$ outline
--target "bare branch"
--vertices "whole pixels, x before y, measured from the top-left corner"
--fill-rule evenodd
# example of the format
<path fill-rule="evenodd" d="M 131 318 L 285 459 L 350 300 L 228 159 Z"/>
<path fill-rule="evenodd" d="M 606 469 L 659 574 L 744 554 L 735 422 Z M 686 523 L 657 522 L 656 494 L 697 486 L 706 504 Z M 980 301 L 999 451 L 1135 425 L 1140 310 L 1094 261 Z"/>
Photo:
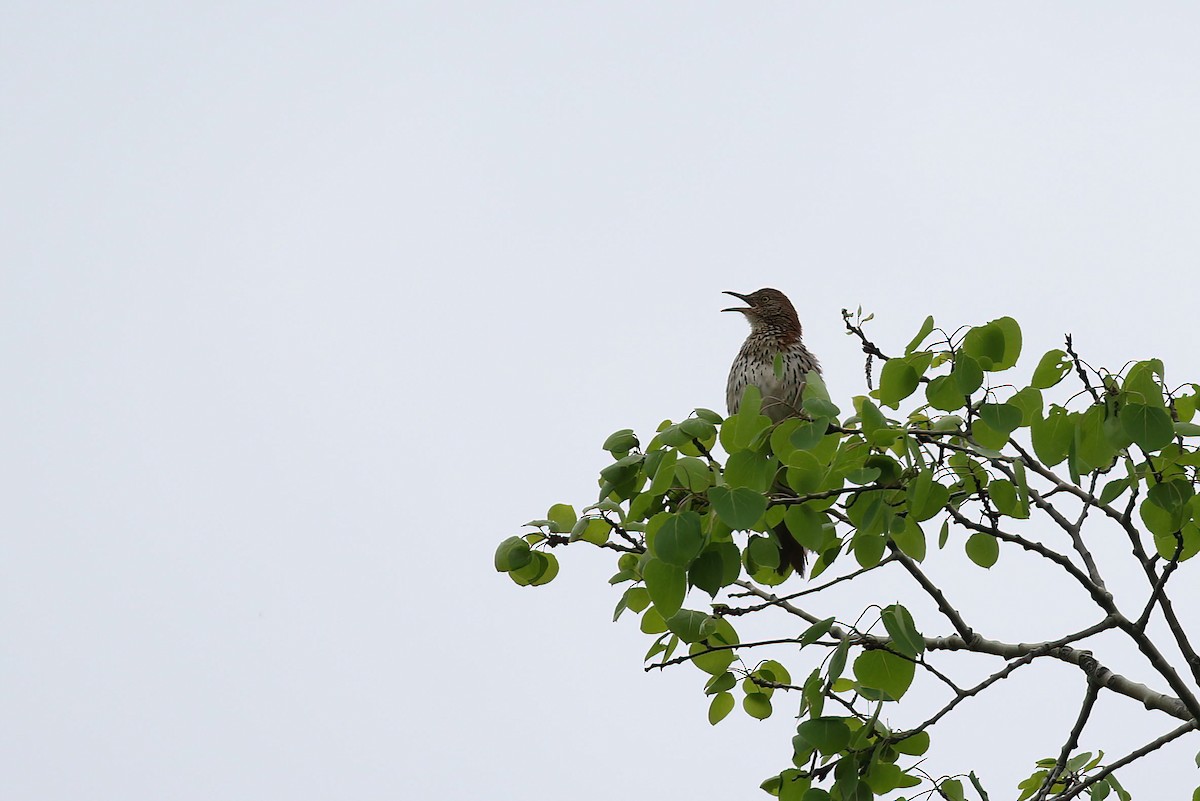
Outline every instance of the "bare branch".
<path fill-rule="evenodd" d="M 1180 534 L 1176 533 L 1177 542 L 1174 554 L 1155 583 L 1143 612 L 1134 625 L 1135 629 L 1139 632 L 1144 632 L 1154 607 L 1163 595 L 1166 582 L 1178 566 L 1183 547 L 1183 540 Z"/>
<path fill-rule="evenodd" d="M 1070 356 L 1081 381 L 1087 390 L 1091 395 L 1095 403 L 1100 403 L 1101 399 L 1098 392 L 1091 383 L 1078 356 L 1073 348 L 1072 334 L 1065 334 L 1066 349 L 1066 353 Z"/>
<path fill-rule="evenodd" d="M 1121 526 L 1126 533 L 1136 558 L 1141 565 L 1152 588 L 1161 580 L 1151 560 L 1147 555 L 1141 543 L 1141 533 L 1132 523 L 1132 511 L 1136 507 L 1137 487 L 1133 488 L 1129 502 L 1124 512 L 1118 512 L 1109 504 L 1101 503 L 1097 497 L 1083 489 L 1062 479 L 1023 449 L 1016 440 L 1010 440 L 1010 444 L 1021 456 L 1025 466 L 1059 488 L 1098 509 Z M 1158 602 L 1174 639 L 1183 655 L 1195 682 L 1200 685 L 1200 656 L 1191 644 L 1186 632 L 1174 611 L 1173 606 L 1165 593 L 1158 593 Z"/>
<path fill-rule="evenodd" d="M 926 650 L 963 650 L 1015 659 L 1034 653 L 1034 657 L 1042 656 L 1041 649 L 1047 649 L 1043 655 L 1081 667 L 1104 688 L 1138 701 L 1146 708 L 1160 711 L 1182 720 L 1194 719 L 1187 704 L 1178 697 L 1167 695 L 1113 672 L 1101 664 L 1088 652 L 1068 647 L 1066 643 L 1080 641 L 1103 631 L 1132 624 L 1118 613 L 1110 615 L 1100 622 L 1077 633 L 1050 643 L 1030 644 L 1015 644 L 986 639 L 976 634 L 971 643 L 958 634 L 945 637 L 924 636 Z M 789 602 L 784 601 L 746 581 L 738 580 L 738 585 L 761 598 L 775 602 L 778 607 L 811 623 L 818 623 L 821 618 Z M 889 639 L 866 634 L 855 635 L 836 625 L 830 629 L 830 637 L 839 640 L 848 637 L 865 645 L 885 646 Z"/>
<path fill-rule="evenodd" d="M 942 592 L 924 573 L 913 560 L 901 551 L 895 543 L 889 540 L 888 545 L 892 553 L 892 557 L 898 560 L 935 602 L 940 610 L 947 618 L 964 641 L 970 642 L 975 638 L 976 634 L 966 623 L 959 612 L 949 603 Z"/>
<path fill-rule="evenodd" d="M 1044 801 L 1051 789 L 1062 773 L 1072 752 L 1077 748 L 1080 735 L 1091 713 L 1099 693 L 1100 687 L 1089 679 L 1081 708 L 1074 725 L 1065 742 L 1053 767 L 1048 773 L 1037 793 L 1034 797 L 1034 801 Z"/>
<path fill-rule="evenodd" d="M 972 521 L 952 506 L 947 505 L 946 509 L 955 521 L 966 528 L 993 536 L 1003 541 L 1014 543 L 1025 549 L 1040 555 L 1061 567 L 1088 591 L 1094 601 L 1106 612 L 1111 613 L 1116 611 L 1109 594 L 1095 584 L 1064 555 L 1040 543 L 1002 530 L 995 526 L 986 526 Z"/>
<path fill-rule="evenodd" d="M 1116 626 L 1116 621 L 1107 617 L 1105 620 L 1087 629 L 1050 642 L 1043 643 L 1029 650 L 1024 654 L 1013 659 L 1002 669 L 968 690 L 961 691 L 944 707 L 933 716 L 915 728 L 896 736 L 898 740 L 924 730 L 938 721 L 964 700 L 974 696 L 993 684 L 1006 678 L 1019 668 L 1029 664 L 1038 657 L 1051 655 L 1056 649 L 1060 649 L 1069 644 L 1087 638 Z"/>
<path fill-rule="evenodd" d="M 754 612 L 777 605 L 782 602 L 817 593 L 842 582 L 848 581 L 868 572 L 875 570 L 897 560 L 895 555 L 890 555 L 876 564 L 836 578 L 822 585 L 793 593 L 755 606 L 747 607 L 723 607 L 719 613 L 723 616 L 738 616 Z M 733 597 L 742 597 L 754 594 L 748 592 L 732 594 Z"/>

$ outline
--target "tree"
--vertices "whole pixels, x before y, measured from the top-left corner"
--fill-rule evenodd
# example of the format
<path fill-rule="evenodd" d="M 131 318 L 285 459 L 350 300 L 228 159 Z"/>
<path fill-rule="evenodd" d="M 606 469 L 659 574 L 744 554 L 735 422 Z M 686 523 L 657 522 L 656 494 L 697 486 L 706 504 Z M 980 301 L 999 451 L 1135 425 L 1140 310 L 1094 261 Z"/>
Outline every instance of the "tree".
<path fill-rule="evenodd" d="M 1079 668 L 1084 700 L 1059 752 L 1039 761 L 1020 787 L 1020 799 L 1129 798 L 1115 772 L 1200 726 L 1200 659 L 1171 602 L 1169 581 L 1200 549 L 1200 425 L 1193 424 L 1200 384 L 1169 388 L 1160 360 L 1140 361 L 1117 371 L 1092 368 L 1076 354 L 1071 339 L 1040 357 L 1027 387 L 1001 383 L 998 375 L 1016 366 L 1022 345 L 1020 326 L 1008 316 L 948 334 L 928 318 L 901 355 L 889 357 L 863 332 L 862 310 L 842 317 L 865 351 L 868 394 L 855 397 L 846 413 L 834 404 L 814 373 L 799 417 L 772 425 L 750 386 L 738 413 L 727 418 L 703 408 L 679 423 L 664 421 L 644 449 L 632 430 L 617 431 L 603 444 L 614 460 L 599 472 L 599 501 L 580 511 L 562 503 L 498 546 L 494 565 L 520 585 L 545 585 L 559 572 L 553 548 L 585 544 L 617 553 L 613 584 L 627 584 L 613 615 L 639 614 L 641 630 L 656 639 L 646 658 L 647 670 L 689 664 L 708 674 L 709 721 L 715 725 L 738 705 L 755 719 L 770 717 L 782 696 L 799 712 L 792 762 L 761 784 L 767 793 L 789 801 L 863 800 L 898 792 L 988 799 L 975 773 L 936 777 L 922 773 L 919 763 L 940 720 L 1020 669 L 1057 660 Z M 978 568 L 990 569 L 1005 549 L 1022 549 L 1047 562 L 1095 606 L 1095 623 L 1040 643 L 1003 642 L 981 636 L 922 567 L 931 539 L 942 549 L 953 538 Z M 1162 736 L 1117 759 L 1079 750 L 1080 735 L 1105 692 L 1129 696 L 1173 724 Z M 831 586 L 856 581 L 870 601 L 872 574 L 891 564 L 905 572 L 939 616 L 918 621 L 902 603 L 872 603 L 848 616 L 820 617 L 808 610 Z M 1145 582 L 1136 604 L 1115 601 L 1090 549 L 1102 531 L 1123 536 Z M 815 557 L 807 581 L 786 595 L 773 591 L 791 575 L 771 529 L 782 522 Z M 1086 646 L 1101 633 L 1117 633 L 1141 652 L 1145 675 L 1120 676 Z M 887 725 L 920 670 L 946 687 L 944 703 L 905 715 L 918 722 L 897 729 Z M 741 642 L 734 621 L 769 611 L 788 620 L 779 637 Z M 952 678 L 959 653 L 999 657 L 984 680 L 968 684 Z M 795 662 L 756 658 L 765 648 L 786 644 Z M 872 383 L 873 362 L 882 362 L 877 388 Z"/>

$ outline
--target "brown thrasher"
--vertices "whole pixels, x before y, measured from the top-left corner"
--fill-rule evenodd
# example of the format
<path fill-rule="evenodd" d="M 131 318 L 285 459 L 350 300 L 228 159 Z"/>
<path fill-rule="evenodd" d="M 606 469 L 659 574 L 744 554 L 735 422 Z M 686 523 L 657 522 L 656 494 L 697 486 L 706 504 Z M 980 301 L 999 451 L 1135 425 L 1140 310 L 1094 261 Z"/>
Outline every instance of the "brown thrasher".
<path fill-rule="evenodd" d="M 727 405 L 729 414 L 737 414 L 745 387 L 752 384 L 759 389 L 762 397 L 761 411 L 775 423 L 800 414 L 807 372 L 821 373 L 819 362 L 802 342 L 802 327 L 792 303 L 781 291 L 764 287 L 748 295 L 728 291 L 724 293 L 742 300 L 747 306 L 721 310 L 741 312 L 750 324 L 751 330 L 733 362 L 727 381 Z M 806 552 L 782 522 L 773 529 L 780 543 L 782 558 L 779 573 L 784 572 L 789 563 L 799 575 L 804 573 Z"/>

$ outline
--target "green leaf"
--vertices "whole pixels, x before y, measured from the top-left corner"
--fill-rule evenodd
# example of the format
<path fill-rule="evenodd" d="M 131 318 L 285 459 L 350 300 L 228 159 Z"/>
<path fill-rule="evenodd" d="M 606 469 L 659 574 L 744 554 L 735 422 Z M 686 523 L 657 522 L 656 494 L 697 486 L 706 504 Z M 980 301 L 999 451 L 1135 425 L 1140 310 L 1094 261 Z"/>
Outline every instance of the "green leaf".
<path fill-rule="evenodd" d="M 613 620 L 615 623 L 626 608 L 636 613 L 641 613 L 649 605 L 650 601 L 648 594 L 644 587 L 630 587 L 624 592 L 620 601 L 614 611 Z"/>
<path fill-rule="evenodd" d="M 600 545 L 607 541 L 611 526 L 601 518 L 586 518 L 579 518 L 571 530 L 569 540 L 573 542 L 582 540 L 596 545 Z"/>
<path fill-rule="evenodd" d="M 976 564 L 984 568 L 989 568 L 995 564 L 998 559 L 999 551 L 998 539 L 981 532 L 975 532 L 967 539 L 965 547 L 968 557 Z"/>
<path fill-rule="evenodd" d="M 524 567 L 531 562 L 532 556 L 529 545 L 522 537 L 512 536 L 502 541 L 495 552 L 494 565 L 497 572 L 507 572 Z"/>
<path fill-rule="evenodd" d="M 914 392 L 919 384 L 919 376 L 916 370 L 908 363 L 900 359 L 891 359 L 884 364 L 880 374 L 878 395 L 880 402 L 893 408 L 897 408 L 900 401 L 906 398 Z"/>
<path fill-rule="evenodd" d="M 1005 347 L 1004 334 L 1000 328 L 989 323 L 985 325 L 972 328 L 968 331 L 961 345 L 961 352 L 971 357 L 979 362 L 980 366 L 989 371 L 1003 359 Z"/>
<path fill-rule="evenodd" d="M 926 397 L 931 406 L 942 411 L 955 411 L 962 408 L 966 403 L 965 394 L 959 390 L 955 377 L 951 376 L 940 376 L 932 378 L 926 388 Z M 983 374 L 980 370 L 980 379 Z"/>
<path fill-rule="evenodd" d="M 778 798 L 782 801 L 805 801 L 808 797 L 808 793 L 811 788 L 811 779 L 802 775 L 800 770 L 790 770 L 782 772 Z"/>
<path fill-rule="evenodd" d="M 876 760 L 872 760 L 870 768 L 865 778 L 867 784 L 875 795 L 883 795 L 904 786 L 907 777 L 899 767 L 893 764 Z"/>
<path fill-rule="evenodd" d="M 949 500 L 950 494 L 948 488 L 933 479 L 933 471 L 929 470 L 920 471 L 909 483 L 906 489 L 906 495 L 909 508 L 909 514 L 919 521 L 929 520 L 941 511 Z"/>
<path fill-rule="evenodd" d="M 678 460 L 675 466 L 675 479 L 680 486 L 694 493 L 700 493 L 714 484 L 713 472 L 703 460 L 695 457 L 686 457 Z"/>
<path fill-rule="evenodd" d="M 1151 486 L 1147 492 L 1148 499 L 1172 515 L 1172 524 L 1175 529 L 1180 526 L 1187 520 L 1187 513 L 1184 508 L 1193 497 L 1195 493 L 1190 482 L 1183 479 L 1175 479 L 1168 481 L 1164 481 Z"/>
<path fill-rule="evenodd" d="M 832 683 L 840 677 L 844 669 L 847 660 L 850 643 L 849 638 L 843 638 L 839 643 L 829 661 L 827 676 L 828 681 Z"/>
<path fill-rule="evenodd" d="M 980 797 L 981 801 L 989 801 L 989 797 L 975 773 L 974 771 L 971 771 L 968 776 L 974 788 Z"/>
<path fill-rule="evenodd" d="M 732 672 L 726 672 L 710 678 L 705 687 L 705 693 L 709 695 L 728 691 L 735 687 L 737 682 L 736 677 Z"/>
<path fill-rule="evenodd" d="M 767 508 L 767 499 L 761 494 L 750 489 L 742 487 L 737 488 L 713 487 L 709 493 L 709 499 L 722 522 L 736 530 L 748 530 L 760 521 Z"/>
<path fill-rule="evenodd" d="M 1082 415 L 1076 428 L 1076 452 L 1079 463 L 1076 467 L 1081 474 L 1086 474 L 1097 468 L 1107 468 L 1116 456 L 1117 448 L 1109 439 L 1105 429 L 1106 410 L 1100 406 L 1093 406 Z"/>
<path fill-rule="evenodd" d="M 911 515 L 903 518 L 904 524 L 900 530 L 891 532 L 891 538 L 904 554 L 918 562 L 922 562 L 926 554 L 926 540 L 924 532 Z"/>
<path fill-rule="evenodd" d="M 1174 430 L 1177 435 L 1187 437 L 1196 436 L 1200 436 L 1200 425 L 1188 422 L 1174 422 Z"/>
<path fill-rule="evenodd" d="M 854 674 L 861 687 L 879 690 L 892 700 L 899 700 L 911 685 L 915 672 L 915 663 L 889 652 L 877 649 L 864 652 L 855 659 L 853 667 Z"/>
<path fill-rule="evenodd" d="M 997 511 L 1007 516 L 1019 519 L 1025 519 L 1029 517 L 1029 510 L 1027 502 L 1023 503 L 1018 495 L 1017 489 L 1014 484 L 1005 479 L 994 479 L 987 485 L 987 491 Z"/>
<path fill-rule="evenodd" d="M 1000 361 L 992 367 L 993 371 L 1006 370 L 1016 365 L 1022 349 L 1022 332 L 1016 320 L 1011 317 L 1005 316 L 992 321 L 989 325 L 994 326 L 1000 330 L 1003 336 L 1004 344 L 1004 350 Z"/>
<path fill-rule="evenodd" d="M 823 482 L 825 475 L 825 469 L 811 451 L 795 450 L 787 455 L 787 465 L 786 478 L 788 486 L 798 494 L 803 495 L 816 490 Z"/>
<path fill-rule="evenodd" d="M 732 454 L 749 448 L 756 438 L 771 425 L 770 418 L 759 413 L 761 405 L 761 392 L 752 384 L 745 389 L 738 413 L 726 419 L 721 427 L 719 438 L 722 445 L 728 453 Z"/>
<path fill-rule="evenodd" d="M 746 488 L 761 494 L 769 489 L 778 464 L 775 460 L 762 453 L 747 450 L 731 455 L 727 460 L 724 473 L 725 483 L 732 488 Z M 786 421 L 790 423 L 799 421 Z"/>
<path fill-rule="evenodd" d="M 688 570 L 689 579 L 692 585 L 714 597 L 722 587 L 728 586 L 738 579 L 741 573 L 741 552 L 733 542 L 714 542 L 709 544 L 691 564 Z"/>
<path fill-rule="evenodd" d="M 963 786 L 960 780 L 956 779 L 945 779 L 938 785 L 941 795 L 948 801 L 965 801 L 964 790 Z"/>
<path fill-rule="evenodd" d="M 1072 415 L 1065 409 L 1057 406 L 1051 406 L 1046 417 L 1034 421 L 1031 428 L 1031 437 L 1034 450 L 1039 460 L 1051 467 L 1061 463 L 1066 457 L 1075 437 L 1075 422 Z"/>
<path fill-rule="evenodd" d="M 904 655 L 915 658 L 925 651 L 925 641 L 917 629 L 911 615 L 906 608 L 898 604 L 894 604 L 882 609 L 881 618 L 886 630 L 892 639 L 892 649 Z"/>
<path fill-rule="evenodd" d="M 799 643 L 802 647 L 813 644 L 826 635 L 831 629 L 835 621 L 835 617 L 830 617 L 811 625 L 799 638 Z"/>
<path fill-rule="evenodd" d="M 765 660 L 755 672 L 754 675 L 764 680 L 781 684 L 791 684 L 791 678 L 790 674 L 782 664 L 775 660 Z"/>
<path fill-rule="evenodd" d="M 1034 371 L 1031 383 L 1034 388 L 1045 389 L 1056 386 L 1071 369 L 1071 362 L 1064 350 L 1056 349 L 1044 354 Z"/>
<path fill-rule="evenodd" d="M 648 492 L 654 495 L 661 495 L 667 492 L 675 483 L 675 466 L 679 453 L 675 450 L 667 450 L 658 452 L 663 454 L 658 460 Z"/>
<path fill-rule="evenodd" d="M 969 395 L 976 391 L 983 384 L 984 371 L 979 361 L 972 356 L 961 353 L 956 357 L 951 376 L 958 391 L 964 395 Z"/>
<path fill-rule="evenodd" d="M 709 616 L 705 613 L 693 610 L 682 609 L 665 621 L 668 629 L 679 637 L 683 642 L 691 644 L 702 640 L 701 628 Z"/>
<path fill-rule="evenodd" d="M 962 352 L 978 361 L 983 370 L 994 372 L 1007 369 L 1015 365 L 1021 351 L 1022 341 L 1020 327 L 1012 317 L 1001 317 L 984 325 L 970 329 L 964 338 L 961 348 Z"/>
<path fill-rule="evenodd" d="M 539 586 L 550 582 L 558 573 L 559 566 L 556 556 L 540 552 L 532 552 L 530 562 L 522 567 L 509 572 L 510 578 L 520 586 Z"/>
<path fill-rule="evenodd" d="M 767 695 L 760 693 L 746 694 L 743 699 L 743 707 L 746 713 L 752 717 L 761 720 L 768 718 L 772 714 L 772 709 L 770 699 Z"/>
<path fill-rule="evenodd" d="M 1123 477 L 1107 482 L 1101 492 L 1099 497 L 1101 504 L 1110 504 L 1129 489 L 1130 483 L 1128 477 Z"/>
<path fill-rule="evenodd" d="M 971 433 L 972 438 L 980 448 L 989 452 L 998 452 L 1007 444 L 1009 437 L 1005 432 L 995 430 L 984 421 L 977 418 L 972 424 Z"/>
<path fill-rule="evenodd" d="M 1156 378 L 1156 374 L 1161 376 L 1163 371 L 1162 364 L 1159 360 L 1136 362 L 1129 370 L 1121 388 L 1135 401 L 1149 405 L 1160 407 L 1166 406 L 1161 386 Z"/>
<path fill-rule="evenodd" d="M 1020 409 L 1008 403 L 999 404 L 991 403 L 980 404 L 979 416 L 987 425 L 996 431 L 1003 433 L 1006 437 L 1021 425 L 1022 413 Z"/>
<path fill-rule="evenodd" d="M 892 746 L 898 753 L 913 756 L 920 756 L 926 753 L 930 745 L 930 737 L 927 731 L 922 731 L 909 737 L 892 744 Z"/>
<path fill-rule="evenodd" d="M 934 318 L 931 316 L 927 316 L 916 336 L 910 341 L 905 350 L 905 355 L 911 354 L 925 339 L 933 330 L 935 326 Z"/>
<path fill-rule="evenodd" d="M 633 449 L 639 447 L 639 441 L 632 429 L 622 429 L 611 434 L 605 441 L 602 448 L 616 456 L 623 456 Z"/>
<path fill-rule="evenodd" d="M 1169 444 L 1174 436 L 1174 425 L 1169 413 L 1165 408 L 1138 403 L 1129 403 L 1120 410 L 1119 419 L 1123 430 L 1139 447 L 1148 452 L 1157 451 Z"/>
<path fill-rule="evenodd" d="M 821 752 L 824 756 L 831 756 L 844 750 L 849 744 L 851 732 L 843 719 L 834 717 L 822 717 L 808 720 L 801 722 L 797 729 L 797 736 L 810 746 Z"/>
<path fill-rule="evenodd" d="M 1018 392 L 1008 399 L 1007 404 L 1017 408 L 1021 413 L 1021 419 L 1020 426 L 1030 426 L 1032 422 L 1040 417 L 1043 406 L 1043 397 L 1041 391 L 1034 387 L 1026 387 Z"/>
<path fill-rule="evenodd" d="M 649 549 L 653 556 L 665 563 L 685 569 L 699 554 L 704 546 L 704 536 L 701 529 L 701 516 L 695 512 L 689 511 L 676 514 L 669 514 L 665 521 L 647 539 Z"/>
<path fill-rule="evenodd" d="M 852 546 L 855 557 L 860 566 L 864 568 L 873 567 L 881 561 L 883 553 L 886 547 L 886 538 L 881 535 L 860 533 L 854 537 Z"/>
<path fill-rule="evenodd" d="M 661 614 L 654 607 L 649 607 L 644 611 L 639 624 L 639 628 L 643 633 L 652 635 L 666 633 L 668 630 L 666 623 Z M 653 655 L 653 652 L 647 655 L 646 659 Z"/>
<path fill-rule="evenodd" d="M 816 447 L 825 436 L 832 418 L 822 417 L 810 422 L 801 422 L 792 432 L 789 438 L 789 444 L 796 449 L 810 450 Z"/>
<path fill-rule="evenodd" d="M 1187 523 L 1177 533 L 1167 534 L 1155 534 L 1154 539 L 1156 550 L 1161 557 L 1168 560 L 1177 558 L 1180 562 L 1185 561 L 1196 555 L 1200 548 L 1200 530 L 1195 523 Z"/>
<path fill-rule="evenodd" d="M 745 553 L 748 559 L 749 572 L 754 573 L 763 568 L 775 570 L 779 567 L 781 558 L 780 546 L 774 536 L 752 536 L 749 541 Z"/>
<path fill-rule="evenodd" d="M 667 620 L 678 612 L 686 595 L 687 585 L 685 572 L 682 567 L 664 562 L 659 559 L 649 559 L 643 568 L 643 576 L 647 590 L 656 610 Z"/>
<path fill-rule="evenodd" d="M 689 648 L 692 664 L 704 672 L 715 676 L 724 673 L 736 658 L 733 649 L 709 650 L 717 646 L 736 645 L 739 641 L 736 632 L 726 619 L 710 619 L 706 626 L 712 625 L 713 629 L 702 642 L 692 644 Z"/>
<path fill-rule="evenodd" d="M 547 518 L 552 522 L 551 531 L 563 532 L 570 531 L 577 521 L 577 516 L 573 506 L 566 504 L 556 504 L 551 507 L 547 513 Z"/>
<path fill-rule="evenodd" d="M 720 692 L 711 701 L 708 712 L 708 720 L 710 724 L 714 726 L 722 720 L 731 712 L 735 705 L 735 700 L 733 695 L 728 692 Z"/>

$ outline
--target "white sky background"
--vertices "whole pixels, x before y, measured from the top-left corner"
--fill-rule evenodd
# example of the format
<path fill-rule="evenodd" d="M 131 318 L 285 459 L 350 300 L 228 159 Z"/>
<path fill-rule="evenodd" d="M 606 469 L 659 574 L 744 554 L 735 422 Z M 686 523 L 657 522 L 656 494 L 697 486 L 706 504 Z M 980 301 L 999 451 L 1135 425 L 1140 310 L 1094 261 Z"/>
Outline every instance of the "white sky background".
<path fill-rule="evenodd" d="M 788 764 L 791 721 L 784 704 L 763 724 L 737 713 L 710 729 L 698 670 L 642 674 L 647 639 L 630 618 L 611 625 L 610 556 L 572 547 L 555 584 L 522 590 L 491 569 L 493 547 L 555 502 L 592 502 L 606 434 L 721 405 L 726 371 L 746 329 L 718 292 L 778 286 L 795 300 L 836 401 L 862 392 L 861 354 L 842 332 L 839 309 L 862 304 L 884 349 L 900 350 L 928 312 L 950 327 L 1010 314 L 1023 322 L 1027 350 L 1019 378 L 1069 330 L 1086 358 L 1118 368 L 1127 359 L 1162 356 L 1174 381 L 1197 378 L 1197 253 L 1200 248 L 1200 9 L 1191 4 L 662 4 L 318 3 L 59 4 L 5 2 L 0 8 L 0 353 L 3 366 L 0 532 L 0 793 L 6 799 L 762 798 L 756 783 Z M 1058 753 L 1084 688 L 1079 672 L 1032 667 L 934 728 L 934 772 L 978 771 L 995 799 L 1011 797 L 1036 758 Z M 991 573 L 969 566 L 958 543 L 927 564 L 985 636 L 1031 641 L 1083 627 L 1095 617 L 1033 559 L 1006 549 Z M 1176 723 L 1105 694 L 1081 744 L 1119 756 Z M 1183 798 L 1198 782 L 1193 737 L 1120 774 L 1144 798 Z M 1138 609 L 1144 591 L 1114 545 L 1108 563 Z M 1118 651 L 1109 665 L 1164 690 L 1135 657 Z M 1197 631 L 1192 569 L 1173 584 Z M 865 603 L 847 594 L 813 609 L 850 615 Z M 903 584 L 882 582 L 869 600 L 891 603 Z M 898 725 L 925 717 L 907 704 L 892 717 Z M 927 634 L 947 628 L 923 612 Z"/>

